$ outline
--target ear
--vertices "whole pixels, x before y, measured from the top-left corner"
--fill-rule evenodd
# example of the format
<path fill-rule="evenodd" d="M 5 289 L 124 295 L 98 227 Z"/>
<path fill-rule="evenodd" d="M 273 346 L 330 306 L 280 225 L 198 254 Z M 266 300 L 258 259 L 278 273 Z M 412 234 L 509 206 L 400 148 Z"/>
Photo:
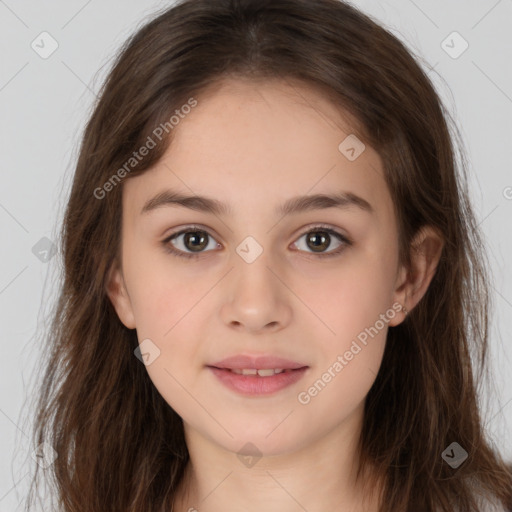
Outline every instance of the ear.
<path fill-rule="evenodd" d="M 127 292 L 122 272 L 119 268 L 116 261 L 109 270 L 106 286 L 106 292 L 116 311 L 120 320 L 127 328 L 132 329 L 136 327 L 131 301 Z"/>
<path fill-rule="evenodd" d="M 443 237 L 431 226 L 424 226 L 419 231 L 411 244 L 411 267 L 407 270 L 403 265 L 398 273 L 397 286 L 394 296 L 394 303 L 397 302 L 409 312 L 414 308 L 425 294 L 436 271 L 444 244 Z M 405 319 L 405 313 L 396 315 L 394 319 L 390 320 L 389 325 L 394 326 L 399 324 Z"/>

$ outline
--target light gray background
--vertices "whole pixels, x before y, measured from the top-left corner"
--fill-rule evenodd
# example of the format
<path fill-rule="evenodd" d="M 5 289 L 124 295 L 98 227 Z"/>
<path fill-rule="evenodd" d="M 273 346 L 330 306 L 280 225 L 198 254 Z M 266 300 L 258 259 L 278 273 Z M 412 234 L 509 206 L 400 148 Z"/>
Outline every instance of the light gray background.
<path fill-rule="evenodd" d="M 0 138 L 2 150 L 0 182 L 0 231 L 2 235 L 0 277 L 1 347 L 0 374 L 0 511 L 14 511 L 25 494 L 28 481 L 26 460 L 34 448 L 28 444 L 29 424 L 24 423 L 24 407 L 36 370 L 40 340 L 36 337 L 44 325 L 44 315 L 55 295 L 54 276 L 59 262 L 56 256 L 46 264 L 33 254 L 32 248 L 44 236 L 54 241 L 71 178 L 81 133 L 97 91 L 109 67 L 110 59 L 132 31 L 139 26 L 156 10 L 173 2 L 56 0 L 44 2 L 0 0 L 1 67 L 0 72 Z M 512 130 L 512 40 L 510 32 L 512 19 L 512 0 L 434 0 L 393 0 L 381 1 L 357 0 L 352 3 L 373 16 L 400 38 L 422 59 L 445 103 L 456 119 L 464 138 L 469 164 L 471 192 L 478 219 L 486 237 L 494 276 L 493 298 L 496 309 L 492 319 L 491 342 L 492 370 L 497 386 L 486 393 L 485 421 L 490 435 L 507 459 L 512 460 L 512 288 L 510 223 L 512 210 L 512 180 L 510 151 Z M 48 59 L 42 59 L 30 45 L 44 31 L 48 31 L 60 46 Z M 469 43 L 468 49 L 455 60 L 440 45 L 455 30 Z M 460 41 L 447 39 L 454 52 L 460 48 Z"/>

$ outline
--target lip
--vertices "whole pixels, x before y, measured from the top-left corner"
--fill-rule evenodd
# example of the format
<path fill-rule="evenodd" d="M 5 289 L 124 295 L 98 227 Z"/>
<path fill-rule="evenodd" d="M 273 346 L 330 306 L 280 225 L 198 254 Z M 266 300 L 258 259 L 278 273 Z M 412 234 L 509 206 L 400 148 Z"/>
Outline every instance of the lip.
<path fill-rule="evenodd" d="M 239 354 L 234 356 L 229 357 L 209 365 L 207 366 L 222 369 L 285 369 L 296 370 L 307 366 L 306 364 L 290 360 L 275 356 L 267 356 L 263 355 L 255 356 Z"/>
<path fill-rule="evenodd" d="M 226 358 L 211 365 L 207 365 L 207 367 L 219 381 L 229 389 L 243 395 L 248 396 L 268 395 L 276 393 L 298 382 L 305 374 L 309 367 L 308 365 L 279 357 L 273 356 L 253 356 L 242 354 Z M 270 376 L 248 375 L 242 375 L 231 372 L 231 368 L 239 370 L 246 369 L 277 369 L 288 370 L 281 373 Z"/>

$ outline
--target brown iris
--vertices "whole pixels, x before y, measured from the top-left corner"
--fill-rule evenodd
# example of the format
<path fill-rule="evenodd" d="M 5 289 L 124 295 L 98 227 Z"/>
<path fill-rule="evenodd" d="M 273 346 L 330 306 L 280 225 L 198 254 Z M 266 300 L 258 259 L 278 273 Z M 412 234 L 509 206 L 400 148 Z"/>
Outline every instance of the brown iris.
<path fill-rule="evenodd" d="M 185 233 L 184 238 L 184 243 L 187 248 L 188 249 L 195 252 L 198 252 L 202 250 L 207 246 L 208 242 L 207 238 L 208 234 L 203 231 L 193 231 Z M 188 242 L 191 242 L 191 246 L 188 245 Z"/>
<path fill-rule="evenodd" d="M 307 234 L 307 243 L 310 248 L 317 252 L 321 252 L 321 250 L 325 250 L 329 247 L 330 239 L 330 235 L 325 231 L 315 231 Z"/>

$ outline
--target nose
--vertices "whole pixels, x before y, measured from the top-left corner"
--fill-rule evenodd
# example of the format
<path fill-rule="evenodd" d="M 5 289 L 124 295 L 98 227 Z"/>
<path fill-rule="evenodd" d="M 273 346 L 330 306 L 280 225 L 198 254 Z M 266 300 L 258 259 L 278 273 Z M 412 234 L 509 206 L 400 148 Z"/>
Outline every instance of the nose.
<path fill-rule="evenodd" d="M 293 296 L 286 282 L 286 276 L 281 276 L 279 270 L 262 255 L 255 262 L 247 263 L 241 259 L 235 262 L 235 267 L 228 277 L 227 290 L 221 310 L 222 321 L 229 327 L 238 331 L 255 333 L 262 332 L 276 332 L 284 328 L 290 323 L 292 316 L 292 308 L 290 302 Z"/>

